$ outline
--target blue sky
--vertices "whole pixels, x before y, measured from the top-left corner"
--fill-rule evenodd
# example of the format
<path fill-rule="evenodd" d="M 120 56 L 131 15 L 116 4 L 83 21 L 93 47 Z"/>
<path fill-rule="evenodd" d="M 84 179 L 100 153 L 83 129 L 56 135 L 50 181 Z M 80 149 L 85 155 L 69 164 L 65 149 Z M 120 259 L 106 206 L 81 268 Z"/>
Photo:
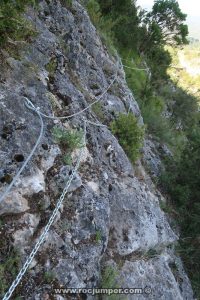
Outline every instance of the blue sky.
<path fill-rule="evenodd" d="M 178 0 L 180 6 L 182 11 L 188 15 L 186 23 L 190 26 L 189 27 L 190 36 L 200 39 L 200 0 Z M 137 0 L 137 4 L 139 5 L 143 8 L 150 9 L 152 6 L 154 1 L 152 0 Z"/>

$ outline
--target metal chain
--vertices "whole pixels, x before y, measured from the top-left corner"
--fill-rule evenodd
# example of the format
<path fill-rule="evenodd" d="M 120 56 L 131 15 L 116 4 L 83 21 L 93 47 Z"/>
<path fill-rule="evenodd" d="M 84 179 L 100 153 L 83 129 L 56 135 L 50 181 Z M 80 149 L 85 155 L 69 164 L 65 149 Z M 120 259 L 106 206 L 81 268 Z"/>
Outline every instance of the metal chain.
<path fill-rule="evenodd" d="M 10 184 L 1 196 L 0 199 L 0 204 L 3 200 L 7 195 L 10 191 L 13 186 L 16 182 L 20 175 L 23 171 L 28 163 L 31 159 L 39 144 L 42 138 L 44 131 L 44 125 L 43 120 L 38 109 L 36 109 L 32 102 L 29 99 L 29 106 L 30 104 L 29 109 L 31 106 L 31 108 L 38 116 L 40 120 L 40 125 L 41 125 L 40 129 L 40 133 L 38 138 L 31 152 L 18 172 L 15 176 Z M 27 102 L 27 99 L 26 100 Z"/>
<path fill-rule="evenodd" d="M 53 223 L 60 208 L 64 200 L 66 194 L 74 177 L 76 172 L 78 169 L 84 152 L 84 148 L 82 148 L 78 159 L 75 167 L 70 176 L 53 212 L 48 222 L 34 247 L 26 261 L 19 272 L 17 276 L 4 296 L 2 300 L 9 300 L 13 293 L 15 289 L 18 285 L 29 267 L 33 259 L 37 253 L 42 243 L 44 242 L 49 229 Z M 63 117 L 58 117 L 50 116 L 46 115 L 40 111 L 40 107 L 36 108 L 33 104 L 28 98 L 24 97 L 26 102 L 26 106 L 33 111 L 37 113 L 41 123 L 41 128 L 39 137 L 35 145 L 30 154 L 21 168 L 11 183 L 1 197 L 0 202 L 1 202 L 10 190 L 32 157 L 36 149 L 39 144 L 43 134 L 44 130 L 44 125 L 42 117 L 53 119 L 66 119 L 71 118 L 78 115 L 82 113 L 91 107 L 91 106 L 100 101 L 114 83 L 117 78 L 117 72 L 114 78 L 105 91 L 92 103 L 82 110 L 69 116 Z M 84 120 L 84 129 L 83 144 L 86 145 L 86 122 L 87 122 L 93 125 L 106 127 L 106 125 L 98 124 L 90 121 Z"/>
<path fill-rule="evenodd" d="M 131 63 L 135 62 L 134 61 L 132 57 L 132 60 L 124 59 L 126 58 L 122 58 L 120 59 Z"/>
<path fill-rule="evenodd" d="M 123 64 L 124 67 L 134 70 L 137 70 L 141 71 L 139 70 L 143 71 L 147 71 L 148 73 L 149 69 L 150 68 L 142 68 L 130 67 Z"/>
<path fill-rule="evenodd" d="M 77 116 L 81 114 L 87 110 L 102 99 L 102 98 L 107 92 L 114 83 L 115 82 L 117 78 L 117 73 L 119 72 L 116 72 L 116 74 L 114 78 L 104 92 L 93 102 L 83 109 L 71 115 L 67 116 L 59 117 L 53 116 L 49 116 L 40 111 L 40 115 L 46 118 L 51 119 L 56 119 L 58 120 L 67 119 Z M 31 110 L 32 108 L 33 107 L 29 106 L 29 104 L 28 102 L 27 105 Z M 27 101 L 27 102 L 30 101 L 28 98 L 24 97 Z"/>
<path fill-rule="evenodd" d="M 47 234 L 56 217 L 57 214 L 64 200 L 66 194 L 74 177 L 76 172 L 78 169 L 84 152 L 84 148 L 82 148 L 80 152 L 80 154 L 75 167 L 71 174 L 67 183 L 62 193 L 54 210 L 44 230 L 38 240 L 32 251 L 21 269 L 16 278 L 13 282 L 8 291 L 5 295 L 3 299 L 4 300 L 9 300 L 12 295 L 16 287 L 17 287 L 23 276 L 25 274 L 33 259 L 37 253 L 41 245 L 45 240 Z M 87 144 L 86 143 L 86 123 L 84 120 L 84 128 L 83 145 Z"/>
<path fill-rule="evenodd" d="M 35 112 L 36 112 L 40 120 L 41 124 L 41 128 L 39 137 L 37 141 L 30 154 L 16 175 L 13 179 L 11 183 L 5 191 L 1 196 L 0 199 L 0 203 L 4 200 L 5 196 L 9 193 L 11 189 L 16 182 L 22 172 L 25 168 L 28 163 L 31 159 L 39 144 L 43 134 L 44 130 L 44 125 L 43 121 L 42 116 L 46 118 L 53 119 L 58 119 L 58 120 L 71 118 L 76 116 L 82 113 L 87 110 L 93 105 L 101 100 L 104 95 L 106 94 L 109 89 L 114 83 L 117 78 L 117 72 L 115 76 L 115 77 L 104 92 L 92 103 L 82 110 L 69 116 L 61 117 L 59 117 L 49 116 L 41 112 L 39 107 L 36 108 L 30 100 L 26 97 L 24 97 L 26 107 Z M 104 127 L 106 125 L 102 125 L 100 124 L 96 126 L 100 126 Z"/>

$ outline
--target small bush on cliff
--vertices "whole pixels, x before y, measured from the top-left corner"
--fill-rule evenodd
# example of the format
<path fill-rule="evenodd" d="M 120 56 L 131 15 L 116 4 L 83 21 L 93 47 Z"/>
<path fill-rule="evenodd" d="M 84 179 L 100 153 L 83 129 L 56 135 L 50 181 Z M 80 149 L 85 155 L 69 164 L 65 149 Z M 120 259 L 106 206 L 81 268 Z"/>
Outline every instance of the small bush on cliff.
<path fill-rule="evenodd" d="M 140 153 L 140 149 L 142 146 L 144 135 L 144 128 L 143 126 L 139 126 L 136 117 L 131 113 L 127 114 L 120 114 L 117 120 L 113 121 L 111 124 L 111 129 L 112 131 L 116 136 L 119 140 L 120 145 L 121 145 L 131 161 L 133 164 L 139 157 Z"/>
<path fill-rule="evenodd" d="M 82 131 L 74 130 L 68 130 L 57 127 L 54 127 L 53 131 L 53 135 L 56 141 L 70 151 L 72 151 L 83 146 L 82 140 L 83 136 L 83 132 Z"/>
<path fill-rule="evenodd" d="M 99 23 L 100 23 L 101 16 L 100 7 L 97 1 L 95 0 L 89 0 L 87 3 L 87 9 L 91 19 L 94 24 L 97 25 Z"/>
<path fill-rule="evenodd" d="M 10 282 L 14 279 L 18 272 L 20 261 L 19 254 L 13 250 L 9 253 L 9 256 L 3 261 L 1 261 L 0 270 L 0 295 L 3 299 L 3 296 L 5 292 L 8 287 Z"/>
<path fill-rule="evenodd" d="M 103 271 L 102 273 L 102 277 L 101 286 L 103 288 L 118 288 L 117 282 L 118 272 L 114 267 L 110 266 L 106 266 Z"/>
<path fill-rule="evenodd" d="M 76 130 L 69 130 L 63 129 L 59 127 L 54 127 L 53 130 L 53 135 L 55 142 L 59 143 L 65 152 L 65 155 L 63 156 L 63 160 L 66 164 L 70 165 L 72 162 L 71 156 L 72 152 L 76 149 L 82 148 L 84 146 L 83 143 L 83 133 L 80 129 L 80 131 Z"/>
<path fill-rule="evenodd" d="M 100 102 L 98 102 L 94 104 L 92 108 L 93 110 L 93 111 L 101 122 L 105 122 L 105 115 L 102 109 L 102 103 Z"/>

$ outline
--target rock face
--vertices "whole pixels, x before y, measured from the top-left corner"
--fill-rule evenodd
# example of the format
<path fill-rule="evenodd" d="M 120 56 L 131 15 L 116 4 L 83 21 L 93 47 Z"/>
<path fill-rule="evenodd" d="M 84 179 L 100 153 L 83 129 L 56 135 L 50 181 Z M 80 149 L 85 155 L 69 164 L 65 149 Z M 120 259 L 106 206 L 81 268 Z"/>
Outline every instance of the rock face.
<path fill-rule="evenodd" d="M 178 267 L 174 264 L 170 264 L 170 257 L 165 254 L 162 254 L 157 257 L 144 260 L 139 260 L 134 262 L 126 261 L 123 266 L 121 270 L 121 275 L 124 281 L 125 286 L 129 288 L 136 287 L 143 287 L 144 291 L 144 295 L 135 296 L 128 296 L 128 299 L 159 299 L 177 299 L 183 299 L 183 294 L 186 299 L 192 299 L 192 293 L 190 289 L 190 285 L 187 278 L 183 272 L 180 276 L 178 273 Z M 185 286 L 183 287 L 181 283 L 177 283 L 183 281 Z"/>
<path fill-rule="evenodd" d="M 98 113 L 90 109 L 68 120 L 56 121 L 44 118 L 45 130 L 42 140 L 36 152 L 11 191 L 0 205 L 0 214 L 3 221 L 2 243 L 7 243 L 6 237 L 12 233 L 11 246 L 18 249 L 24 262 L 43 230 L 72 171 L 73 166 L 64 165 L 62 157 L 66 152 L 53 141 L 51 132 L 54 125 L 76 128 L 83 128 L 83 117 L 92 122 L 108 124 L 120 112 L 126 113 L 130 109 L 142 124 L 142 119 L 138 105 L 126 84 L 124 71 L 119 58 L 110 56 L 102 43 L 83 6 L 78 1 L 72 1 L 72 5 L 65 6 L 58 1 L 49 1 L 41 0 L 37 13 L 29 9 L 27 16 L 39 34 L 24 49 L 20 50 L 20 58 L 13 58 L 4 52 L 6 64 L 2 64 L 0 87 L 0 192 L 4 191 L 29 154 L 38 137 L 40 130 L 40 124 L 37 114 L 27 108 L 23 96 L 27 97 L 47 115 L 71 115 L 85 108 L 105 91 L 115 77 L 115 82 L 105 93 L 100 103 L 100 108 L 104 118 L 98 119 Z M 118 272 L 118 286 L 126 288 L 151 288 L 151 294 L 135 295 L 128 295 L 128 299 L 193 299 L 192 289 L 180 261 L 174 271 L 174 265 L 178 259 L 173 253 L 173 245 L 178 238 L 170 226 L 164 213 L 160 208 L 157 194 L 150 184 L 143 169 L 142 176 L 138 176 L 137 169 L 133 167 L 117 140 L 107 127 L 99 127 L 87 122 L 86 145 L 80 168 L 71 184 L 62 206 L 43 244 L 35 258 L 25 278 L 16 293 L 26 299 L 49 299 L 48 295 L 52 294 L 51 285 L 81 288 L 101 287 L 101 272 L 104 266 L 111 264 Z M 150 162 L 153 175 L 158 175 L 159 159 L 154 155 L 152 142 L 146 141 L 145 160 Z M 79 150 L 72 153 L 73 164 L 77 159 Z M 54 273 L 50 284 L 48 278 L 48 273 Z M 5 253 L 1 253 L 1 259 L 4 260 Z M 56 299 L 69 299 L 64 296 Z M 80 299 L 78 295 L 72 299 Z"/>

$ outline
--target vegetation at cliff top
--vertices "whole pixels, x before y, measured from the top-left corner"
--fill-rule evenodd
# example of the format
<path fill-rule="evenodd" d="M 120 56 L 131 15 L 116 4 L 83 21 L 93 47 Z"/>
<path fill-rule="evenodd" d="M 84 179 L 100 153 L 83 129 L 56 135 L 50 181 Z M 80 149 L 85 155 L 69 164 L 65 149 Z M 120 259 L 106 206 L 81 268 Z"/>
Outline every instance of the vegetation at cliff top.
<path fill-rule="evenodd" d="M 36 1 L 32 0 L 17 0 L 13 1 L 5 0 L 1 0 L 0 9 L 0 47 L 2 47 L 9 40 L 23 40 L 27 38 L 31 35 L 33 34 L 33 30 L 28 22 L 23 18 L 22 14 L 25 12 L 27 5 L 34 5 Z"/>

